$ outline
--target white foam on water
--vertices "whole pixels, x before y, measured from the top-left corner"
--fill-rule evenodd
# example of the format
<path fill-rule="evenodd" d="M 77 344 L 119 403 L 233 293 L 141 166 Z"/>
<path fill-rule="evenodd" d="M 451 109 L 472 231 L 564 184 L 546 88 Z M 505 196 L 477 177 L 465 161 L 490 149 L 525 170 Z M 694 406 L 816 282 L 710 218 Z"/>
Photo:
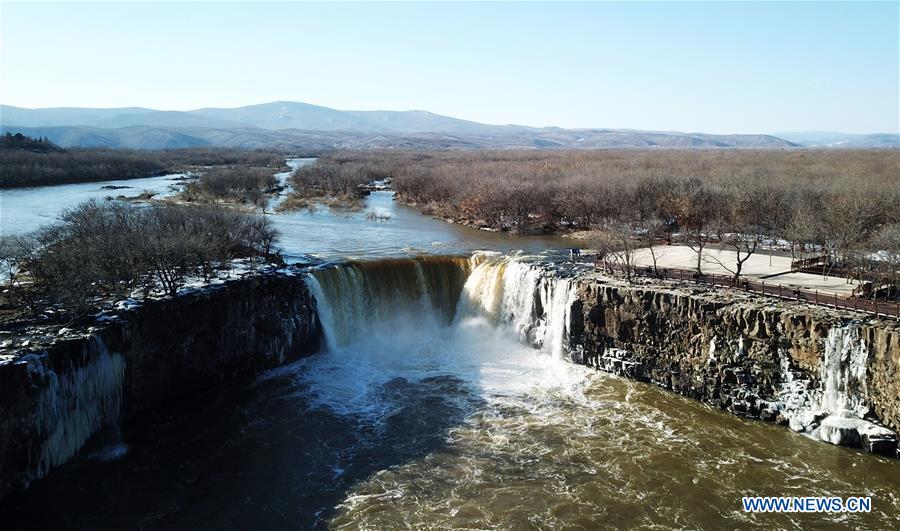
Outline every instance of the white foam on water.
<path fill-rule="evenodd" d="M 447 265 L 415 260 L 408 276 L 347 265 L 311 273 L 307 283 L 316 299 L 327 350 L 302 362 L 296 376 L 309 387 L 313 403 L 343 413 L 378 418 L 388 415 L 394 405 L 376 395 L 393 380 L 415 382 L 446 375 L 462 380 L 472 393 L 483 398 L 524 396 L 541 387 L 573 393 L 589 373 L 586 368 L 566 362 L 571 307 L 575 300 L 574 283 L 568 279 L 558 279 L 534 265 L 495 253 L 477 253 L 460 271 L 460 285 L 456 287 L 458 301 L 448 322 L 444 308 L 436 307 L 438 297 L 448 295 L 431 293 L 436 276 L 447 272 L 433 270 Z M 372 286 L 374 282 L 406 284 L 388 288 Z"/>

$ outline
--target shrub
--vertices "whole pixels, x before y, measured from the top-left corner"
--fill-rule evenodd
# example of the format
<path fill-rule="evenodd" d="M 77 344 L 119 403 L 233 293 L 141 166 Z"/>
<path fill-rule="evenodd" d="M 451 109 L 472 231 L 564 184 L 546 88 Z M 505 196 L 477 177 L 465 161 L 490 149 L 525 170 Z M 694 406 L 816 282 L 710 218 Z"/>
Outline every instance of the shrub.
<path fill-rule="evenodd" d="M 174 296 L 189 274 L 201 274 L 208 279 L 218 262 L 239 257 L 273 257 L 278 234 L 267 218 L 212 205 L 179 205 L 155 204 L 143 208 L 120 202 L 99 202 L 92 199 L 64 212 L 59 223 L 44 227 L 31 238 L 19 238 L 14 242 L 17 267 L 27 271 L 37 286 L 48 294 L 50 299 L 79 310 L 88 309 L 97 298 L 127 296 L 138 288 L 146 298 L 155 289 Z"/>

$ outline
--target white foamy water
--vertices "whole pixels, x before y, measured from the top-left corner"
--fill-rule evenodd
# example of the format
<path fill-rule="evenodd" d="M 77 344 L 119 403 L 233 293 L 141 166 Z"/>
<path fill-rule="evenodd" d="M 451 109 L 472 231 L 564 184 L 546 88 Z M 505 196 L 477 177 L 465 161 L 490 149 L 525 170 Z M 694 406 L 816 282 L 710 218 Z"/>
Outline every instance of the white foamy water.
<path fill-rule="evenodd" d="M 415 327 L 390 326 L 367 337 L 319 354 L 300 363 L 295 371 L 299 381 L 309 384 L 313 403 L 347 414 L 360 415 L 374 421 L 389 413 L 395 404 L 381 395 L 383 388 L 394 382 L 417 383 L 436 378 L 451 377 L 460 381 L 465 387 L 465 398 L 483 400 L 520 398 L 539 389 L 557 389 L 569 391 L 577 388 L 593 374 L 583 368 L 560 360 L 520 343 L 516 335 L 502 328 L 497 328 L 484 318 L 465 318 L 451 326 L 433 324 L 429 326 L 420 321 Z"/>
<path fill-rule="evenodd" d="M 576 389 L 591 373 L 584 368 L 563 361 L 568 339 L 568 321 L 575 291 L 568 279 L 557 282 L 534 267 L 497 254 L 477 254 L 468 265 L 464 259 L 445 258 L 402 261 L 409 271 L 401 271 L 396 262 L 388 269 L 366 264 L 335 267 L 309 275 L 308 283 L 316 299 L 328 349 L 304 363 L 298 373 L 302 380 L 315 383 L 314 392 L 316 402 L 346 413 L 384 415 L 385 407 L 374 395 L 387 383 L 400 379 L 413 383 L 446 375 L 463 381 L 469 392 L 481 398 L 523 396 L 538 388 Z"/>
<path fill-rule="evenodd" d="M 472 257 L 472 272 L 466 281 L 457 315 L 459 317 L 476 315 L 483 316 L 496 325 L 511 328 L 519 337 L 521 341 L 542 349 L 556 359 L 566 359 L 569 342 L 571 310 L 576 298 L 574 282 L 570 279 L 560 278 L 536 264 L 514 257 L 493 253 L 481 252 Z"/>

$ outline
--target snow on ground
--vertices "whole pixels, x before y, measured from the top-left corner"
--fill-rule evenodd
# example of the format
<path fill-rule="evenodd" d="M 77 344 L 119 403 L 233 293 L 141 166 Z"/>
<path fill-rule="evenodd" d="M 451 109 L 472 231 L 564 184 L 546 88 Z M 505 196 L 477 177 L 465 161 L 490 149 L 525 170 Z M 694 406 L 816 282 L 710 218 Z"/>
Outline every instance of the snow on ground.
<path fill-rule="evenodd" d="M 823 277 L 822 275 L 806 273 L 786 273 L 773 277 L 766 278 L 765 282 L 804 289 L 810 291 L 818 291 L 824 294 L 836 294 L 840 296 L 848 296 L 852 295 L 853 289 L 859 284 L 854 279 L 848 282 L 846 278 L 833 276 Z"/>
<path fill-rule="evenodd" d="M 201 275 L 197 274 L 186 277 L 177 292 L 177 296 L 183 296 L 218 289 L 229 281 L 237 280 L 251 276 L 273 274 L 280 274 L 288 276 L 295 276 L 299 272 L 288 267 L 280 268 L 272 264 L 262 263 L 251 264 L 249 259 L 236 259 L 219 265 L 219 269 L 215 271 L 209 280 L 204 279 Z M 134 310 L 143 305 L 141 289 L 135 289 L 128 298 L 115 302 L 95 315 L 96 321 L 101 322 L 113 321 L 119 318 L 119 312 Z M 159 300 L 168 298 L 167 294 L 163 293 L 160 288 L 150 294 L 150 300 Z"/>
<path fill-rule="evenodd" d="M 791 272 L 791 257 L 770 255 L 765 251 L 756 251 L 742 266 L 742 276 L 751 280 L 764 281 L 768 284 L 789 286 L 839 295 L 850 295 L 856 284 L 855 280 L 849 283 L 845 278 L 832 276 L 826 277 L 816 274 Z M 654 246 L 653 250 L 656 255 L 658 268 L 666 268 L 692 270 L 696 268 L 697 254 L 687 246 L 679 245 L 670 246 Z M 728 250 L 706 248 L 703 253 L 701 269 L 704 273 L 730 275 L 736 267 L 736 252 Z M 641 266 L 652 266 L 653 262 L 649 247 L 635 251 L 635 264 Z"/>
<path fill-rule="evenodd" d="M 757 251 L 743 264 L 742 275 L 758 279 L 791 271 L 791 258 L 782 256 L 770 256 Z M 697 261 L 697 254 L 687 246 L 677 245 L 670 246 L 654 246 L 653 250 L 657 259 L 658 268 L 695 269 Z M 729 275 L 736 267 L 736 253 L 732 251 L 708 248 L 703 253 L 701 268 L 704 273 Z M 651 266 L 653 263 L 649 247 L 637 251 L 635 255 L 636 265 Z"/>

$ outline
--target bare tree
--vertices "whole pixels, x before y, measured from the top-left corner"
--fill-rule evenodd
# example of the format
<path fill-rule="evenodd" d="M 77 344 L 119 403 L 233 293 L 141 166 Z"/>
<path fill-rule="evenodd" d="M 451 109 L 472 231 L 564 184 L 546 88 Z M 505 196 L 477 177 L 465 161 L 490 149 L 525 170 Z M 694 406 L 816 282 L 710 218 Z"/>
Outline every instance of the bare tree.
<path fill-rule="evenodd" d="M 10 255 L 17 269 L 27 270 L 37 287 L 47 293 L 50 299 L 80 312 L 91 307 L 97 299 L 127 295 L 140 288 L 145 298 L 160 288 L 165 294 L 176 295 L 188 275 L 200 274 L 209 279 L 217 262 L 244 256 L 278 259 L 274 247 L 278 234 L 267 218 L 213 205 L 188 206 L 156 204 L 140 208 L 127 203 L 88 201 L 63 213 L 60 222 L 41 229 L 33 240 L 17 239 L 15 253 Z"/>
<path fill-rule="evenodd" d="M 598 255 L 607 265 L 618 269 L 625 274 L 627 281 L 632 282 L 635 266 L 635 253 L 641 242 L 635 237 L 634 230 L 629 224 L 615 223 L 607 224 L 599 230 L 593 232 L 588 242 L 591 247 L 597 251 Z"/>
<path fill-rule="evenodd" d="M 643 220 L 640 224 L 636 231 L 642 243 L 648 250 L 650 254 L 654 274 L 659 274 L 657 262 L 658 259 L 656 246 L 658 241 L 662 238 L 666 236 L 667 225 L 659 218 L 651 217 Z"/>
<path fill-rule="evenodd" d="M 689 181 L 686 186 L 684 192 L 677 198 L 679 214 L 678 221 L 686 233 L 685 244 L 697 254 L 696 273 L 702 275 L 703 252 L 709 242 L 716 238 L 715 229 L 717 222 L 721 220 L 721 201 L 719 196 L 697 181 Z"/>
<path fill-rule="evenodd" d="M 895 222 L 882 227 L 873 239 L 873 248 L 877 250 L 876 254 L 878 278 L 873 295 L 882 287 L 887 297 L 893 299 L 897 298 L 900 281 L 900 223 Z"/>
<path fill-rule="evenodd" d="M 20 250 L 15 238 L 11 236 L 0 236 L 0 274 L 6 281 L 8 287 L 12 287 L 15 283 L 20 265 Z"/>

